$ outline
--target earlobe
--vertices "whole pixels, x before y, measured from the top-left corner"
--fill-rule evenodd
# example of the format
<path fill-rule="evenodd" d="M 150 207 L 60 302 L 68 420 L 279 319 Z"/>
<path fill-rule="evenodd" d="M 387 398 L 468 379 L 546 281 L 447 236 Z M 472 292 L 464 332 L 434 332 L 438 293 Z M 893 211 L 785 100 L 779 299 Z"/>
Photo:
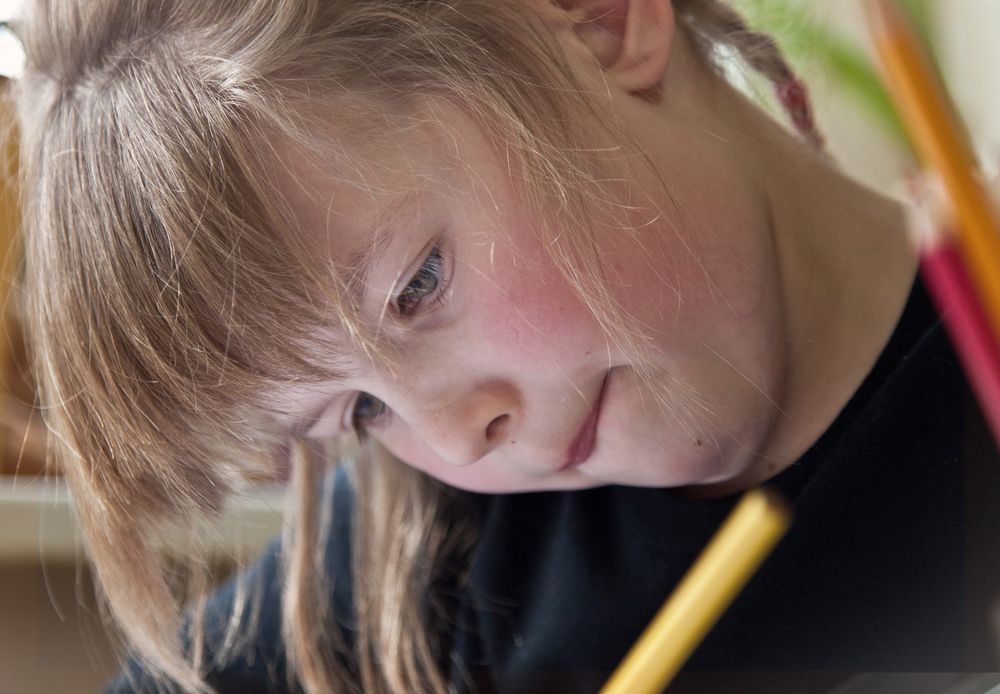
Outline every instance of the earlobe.
<path fill-rule="evenodd" d="M 671 0 L 558 0 L 558 4 L 574 18 L 576 33 L 606 70 L 609 77 L 625 91 L 632 93 L 644 92 L 657 88 L 660 84 L 670 61 L 675 33 L 675 17 Z"/>

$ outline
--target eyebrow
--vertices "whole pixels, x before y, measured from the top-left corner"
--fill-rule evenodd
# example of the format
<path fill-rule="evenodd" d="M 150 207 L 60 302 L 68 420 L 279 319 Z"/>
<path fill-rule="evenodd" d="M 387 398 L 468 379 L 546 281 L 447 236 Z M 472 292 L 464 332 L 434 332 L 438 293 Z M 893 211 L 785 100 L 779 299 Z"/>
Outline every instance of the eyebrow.
<path fill-rule="evenodd" d="M 384 254 L 394 237 L 392 231 L 398 229 L 398 222 L 406 216 L 404 208 L 418 196 L 418 191 L 412 190 L 382 210 L 377 217 L 369 234 L 370 241 L 361 248 L 349 254 L 347 260 L 348 271 L 345 286 L 348 299 L 355 308 L 363 304 L 366 289 L 372 269 Z"/>

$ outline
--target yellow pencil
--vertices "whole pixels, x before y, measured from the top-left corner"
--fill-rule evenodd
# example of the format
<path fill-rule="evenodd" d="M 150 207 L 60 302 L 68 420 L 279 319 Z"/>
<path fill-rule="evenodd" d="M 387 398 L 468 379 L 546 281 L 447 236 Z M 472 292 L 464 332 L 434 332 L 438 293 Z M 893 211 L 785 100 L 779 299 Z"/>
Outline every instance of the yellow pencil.
<path fill-rule="evenodd" d="M 952 108 L 914 32 L 901 11 L 892 0 L 870 0 L 866 6 L 875 45 L 885 70 L 888 86 L 918 154 L 926 165 L 938 171 L 959 217 L 959 247 L 995 336 L 1000 337 L 1000 227 L 988 196 L 974 174 L 977 169 L 965 132 Z"/>
<path fill-rule="evenodd" d="M 600 694 L 654 694 L 662 691 L 752 575 L 786 530 L 790 521 L 790 508 L 777 494 L 761 489 L 747 492 L 603 688 Z"/>

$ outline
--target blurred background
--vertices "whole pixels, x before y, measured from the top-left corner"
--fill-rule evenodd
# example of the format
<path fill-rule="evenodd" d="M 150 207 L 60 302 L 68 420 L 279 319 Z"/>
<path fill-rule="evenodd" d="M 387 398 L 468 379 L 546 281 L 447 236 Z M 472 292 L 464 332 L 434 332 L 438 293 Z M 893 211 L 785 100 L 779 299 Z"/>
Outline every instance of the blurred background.
<path fill-rule="evenodd" d="M 0 691 L 9 694 L 45 692 L 92 692 L 116 670 L 116 658 L 96 600 L 67 494 L 56 471 L 43 472 L 44 434 L 33 406 L 32 384 L 26 373 L 26 352 L 21 336 L 17 302 L 19 264 L 15 194 L 9 183 L 0 192 L 0 316 L 4 339 L 0 341 L 0 655 Z M 830 151 L 848 173 L 869 185 L 894 195 L 901 173 L 912 166 L 900 127 L 881 85 L 867 43 L 860 0 L 733 0 L 754 26 L 775 35 L 808 85 L 814 98 L 820 130 L 828 137 Z M 934 50 L 941 70 L 968 125 L 986 169 L 995 170 L 1000 151 L 1000 93 L 996 88 L 1000 63 L 1000 0 L 905 0 Z M 252 497 L 237 501 L 210 538 L 216 560 L 224 567 L 235 556 L 254 554 L 280 527 L 281 489 L 263 485 Z M 16 78 L 19 62 L 17 43 L 8 35 L 0 34 L 0 73 Z M 774 109 L 768 88 L 755 81 L 744 71 L 733 68 L 733 79 Z M 18 2 L 0 0 L 0 21 L 15 15 Z M 184 544 L 179 542 L 171 550 L 183 554 Z"/>

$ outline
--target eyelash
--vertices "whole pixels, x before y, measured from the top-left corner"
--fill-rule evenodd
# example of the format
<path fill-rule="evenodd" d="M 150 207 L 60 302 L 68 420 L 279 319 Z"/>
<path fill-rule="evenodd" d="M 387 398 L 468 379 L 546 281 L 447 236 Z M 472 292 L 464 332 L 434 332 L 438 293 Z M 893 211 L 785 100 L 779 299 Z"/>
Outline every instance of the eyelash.
<path fill-rule="evenodd" d="M 440 247 L 435 245 L 425 258 L 420 267 L 394 301 L 394 305 L 398 314 L 403 317 L 411 317 L 420 306 L 422 301 L 429 296 L 434 295 L 437 302 L 443 299 L 446 280 L 443 273 L 444 260 Z M 428 289 L 427 284 L 433 284 Z"/>
<path fill-rule="evenodd" d="M 367 393 L 360 392 L 356 398 L 352 406 L 351 419 L 351 424 L 355 431 L 362 432 L 366 429 L 381 422 L 388 416 L 389 412 L 388 407 L 382 401 Z M 365 416 L 360 415 L 365 404 L 369 404 L 377 409 L 376 413 Z"/>
<path fill-rule="evenodd" d="M 423 300 L 430 296 L 434 296 L 434 301 L 442 302 L 446 282 L 443 271 L 444 260 L 440 247 L 435 245 L 428 254 L 417 271 L 395 300 L 394 305 L 398 314 L 403 317 L 410 317 L 419 309 Z M 366 428 L 383 423 L 391 413 L 385 403 L 368 393 L 360 392 L 354 401 L 351 414 L 351 424 L 356 431 L 363 432 Z M 378 411 L 362 416 L 362 410 L 366 407 L 374 407 Z"/>

